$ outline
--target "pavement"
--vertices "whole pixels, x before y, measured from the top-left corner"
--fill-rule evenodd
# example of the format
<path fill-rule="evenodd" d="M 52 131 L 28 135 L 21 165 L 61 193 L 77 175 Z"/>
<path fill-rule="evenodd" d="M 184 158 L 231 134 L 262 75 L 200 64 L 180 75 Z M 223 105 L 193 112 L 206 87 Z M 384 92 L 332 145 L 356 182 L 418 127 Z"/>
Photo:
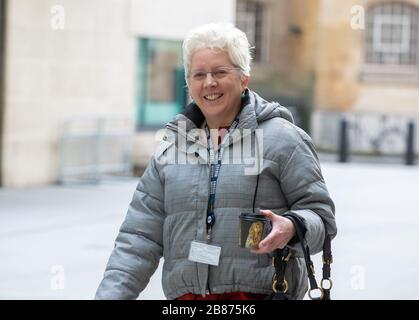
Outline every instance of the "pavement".
<path fill-rule="evenodd" d="M 123 220 L 138 179 L 112 180 L 94 185 L 85 184 L 16 189 L 0 189 L 0 281 L 0 299 L 92 299 L 102 276 L 120 225 Z M 339 231 L 337 238 L 333 242 L 334 262 L 332 266 L 332 299 L 419 299 L 419 274 L 418 270 L 419 260 L 419 193 L 419 166 L 405 166 L 401 164 L 371 164 L 352 163 L 346 164 L 324 161 L 322 165 L 323 174 L 336 207 L 336 215 Z M 161 286 L 161 263 L 145 291 L 140 295 L 140 299 L 165 299 Z M 318 282 L 321 275 L 321 257 L 317 254 L 314 258 Z"/>

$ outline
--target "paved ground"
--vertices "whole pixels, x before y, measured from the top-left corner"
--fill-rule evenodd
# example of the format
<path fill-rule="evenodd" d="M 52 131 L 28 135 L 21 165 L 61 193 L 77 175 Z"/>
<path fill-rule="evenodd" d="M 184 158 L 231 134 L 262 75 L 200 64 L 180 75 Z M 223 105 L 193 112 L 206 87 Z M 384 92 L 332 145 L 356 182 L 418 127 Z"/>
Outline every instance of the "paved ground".
<path fill-rule="evenodd" d="M 0 276 L 0 299 L 91 299 L 101 278 L 116 235 L 124 216 L 136 184 L 135 180 L 107 182 L 96 186 L 60 186 L 12 190 L 0 189 Z M 339 234 L 333 244 L 335 262 L 332 266 L 332 277 L 334 281 L 333 296 L 337 299 L 419 299 L 419 273 L 417 267 L 419 263 L 419 252 L 417 248 L 419 241 L 419 166 L 413 167 L 391 164 L 382 165 L 372 164 L 342 164 L 323 162 L 323 171 L 332 196 L 336 203 Z M 164 299 L 160 284 L 161 272 L 159 267 L 141 298 L 146 299 Z M 315 256 L 318 278 L 321 273 L 320 256 Z"/>

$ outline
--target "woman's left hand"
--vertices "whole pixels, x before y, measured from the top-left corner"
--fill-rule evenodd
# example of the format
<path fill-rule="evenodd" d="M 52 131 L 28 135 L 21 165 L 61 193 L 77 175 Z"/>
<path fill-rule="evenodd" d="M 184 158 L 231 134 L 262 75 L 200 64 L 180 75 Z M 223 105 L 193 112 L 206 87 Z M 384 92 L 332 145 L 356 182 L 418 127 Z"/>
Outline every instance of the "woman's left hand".
<path fill-rule="evenodd" d="M 269 210 L 260 210 L 260 214 L 264 215 L 270 219 L 272 225 L 272 229 L 270 233 L 259 244 L 258 248 L 250 251 L 258 254 L 264 254 L 269 253 L 279 248 L 284 248 L 287 244 L 293 237 L 295 234 L 295 229 L 292 221 L 289 219 L 276 214 Z"/>

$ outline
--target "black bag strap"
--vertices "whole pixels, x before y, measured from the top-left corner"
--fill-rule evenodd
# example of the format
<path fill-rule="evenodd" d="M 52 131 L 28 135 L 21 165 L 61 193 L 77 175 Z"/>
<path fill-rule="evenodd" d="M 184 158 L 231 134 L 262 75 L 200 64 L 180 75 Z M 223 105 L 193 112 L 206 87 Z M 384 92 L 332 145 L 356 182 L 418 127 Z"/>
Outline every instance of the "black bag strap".
<path fill-rule="evenodd" d="M 308 293 L 311 300 L 330 300 L 330 291 L 332 287 L 332 282 L 330 278 L 331 270 L 330 266 L 333 261 L 331 249 L 331 237 L 327 233 L 327 229 L 323 247 L 323 277 L 321 281 L 321 286 L 319 287 L 316 280 L 315 275 L 314 265 L 311 259 L 309 247 L 306 243 L 305 238 L 306 229 L 303 220 L 295 214 L 291 213 L 288 213 L 282 216 L 289 218 L 293 223 L 296 232 L 295 239 L 293 238 L 290 242 L 299 242 L 301 246 L 308 274 L 310 289 Z M 287 299 L 286 294 L 288 287 L 288 285 L 285 279 L 285 272 L 286 264 L 290 256 L 290 251 L 288 246 L 283 249 L 276 249 L 274 252 L 274 258 L 275 274 L 273 280 L 273 288 L 274 294 L 268 299 L 277 300 L 282 300 Z M 319 291 L 319 295 L 317 297 L 313 297 L 313 291 Z M 328 283 L 327 288 L 325 285 L 327 281 Z"/>
<path fill-rule="evenodd" d="M 272 280 L 272 287 L 273 293 L 265 299 L 269 300 L 288 300 L 286 294 L 288 290 L 288 284 L 285 278 L 285 274 L 286 266 L 288 260 L 290 256 L 290 251 L 288 247 L 283 248 L 285 249 L 278 249 L 274 251 L 273 262 L 275 269 L 275 273 Z"/>
<path fill-rule="evenodd" d="M 333 285 L 331 278 L 331 266 L 330 266 L 333 262 L 333 258 L 331 248 L 331 238 L 329 234 L 327 234 L 327 229 L 323 247 L 323 258 L 322 256 L 323 263 L 323 267 L 322 271 L 323 271 L 321 283 L 320 285 L 323 291 L 324 297 L 323 301 L 324 300 L 330 300 L 330 291 Z"/>

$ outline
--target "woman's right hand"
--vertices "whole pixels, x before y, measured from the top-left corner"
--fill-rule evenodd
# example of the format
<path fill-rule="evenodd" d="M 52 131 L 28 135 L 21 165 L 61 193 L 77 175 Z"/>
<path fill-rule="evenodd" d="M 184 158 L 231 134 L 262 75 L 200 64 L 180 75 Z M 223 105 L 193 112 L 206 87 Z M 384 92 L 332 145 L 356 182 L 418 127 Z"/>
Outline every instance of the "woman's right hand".
<path fill-rule="evenodd" d="M 288 218 L 277 215 L 270 210 L 260 210 L 260 214 L 264 215 L 270 219 L 272 225 L 272 229 L 270 233 L 260 242 L 257 249 L 252 249 L 251 252 L 258 254 L 263 254 L 270 253 L 279 248 L 281 249 L 285 247 L 288 243 L 294 236 L 296 231 L 293 222 Z"/>

